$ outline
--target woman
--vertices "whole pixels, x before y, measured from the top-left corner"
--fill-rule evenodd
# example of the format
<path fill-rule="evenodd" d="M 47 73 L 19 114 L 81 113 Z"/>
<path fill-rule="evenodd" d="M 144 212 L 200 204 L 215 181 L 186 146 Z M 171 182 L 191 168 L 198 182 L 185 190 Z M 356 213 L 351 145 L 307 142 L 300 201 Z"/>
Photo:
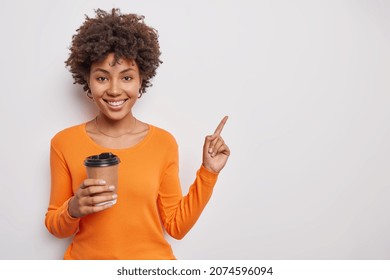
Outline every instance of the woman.
<path fill-rule="evenodd" d="M 151 84 L 150 80 L 155 76 L 157 68 L 161 62 L 157 31 L 145 24 L 142 16 L 131 14 L 121 14 L 117 8 L 110 13 L 98 9 L 95 18 L 88 17 L 73 37 L 70 55 L 66 63 L 70 70 L 76 83 L 83 85 L 88 97 L 92 100 L 98 109 L 98 115 L 88 122 L 65 129 L 54 136 L 51 142 L 51 192 L 50 201 L 45 221 L 46 226 L 52 234 L 60 238 L 73 236 L 72 242 L 64 255 L 64 259 L 175 259 L 172 249 L 164 237 L 164 230 L 174 238 L 181 239 L 194 225 L 211 196 L 218 174 L 226 164 L 230 151 L 220 135 L 227 118 L 223 119 L 213 135 L 206 137 L 203 149 L 203 162 L 187 195 L 182 195 L 178 174 L 178 148 L 173 136 L 166 131 L 136 119 L 132 112 L 133 106 Z M 113 188 L 100 179 L 86 179 L 86 172 L 83 164 L 85 157 L 110 151 L 120 158 L 117 195 L 112 192 Z"/>

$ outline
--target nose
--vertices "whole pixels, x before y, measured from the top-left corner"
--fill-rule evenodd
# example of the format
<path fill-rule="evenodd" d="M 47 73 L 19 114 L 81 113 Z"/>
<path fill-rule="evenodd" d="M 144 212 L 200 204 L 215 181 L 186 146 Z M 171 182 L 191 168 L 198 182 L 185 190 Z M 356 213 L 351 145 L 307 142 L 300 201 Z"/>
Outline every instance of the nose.
<path fill-rule="evenodd" d="M 111 81 L 110 85 L 107 91 L 107 94 L 111 96 L 119 96 L 121 93 L 120 85 L 117 83 L 119 82 Z"/>

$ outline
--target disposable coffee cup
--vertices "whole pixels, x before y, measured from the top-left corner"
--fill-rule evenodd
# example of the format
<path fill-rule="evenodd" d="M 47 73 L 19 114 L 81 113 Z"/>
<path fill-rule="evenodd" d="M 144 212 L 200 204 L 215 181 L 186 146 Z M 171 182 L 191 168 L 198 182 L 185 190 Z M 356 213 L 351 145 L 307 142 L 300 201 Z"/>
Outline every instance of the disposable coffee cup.
<path fill-rule="evenodd" d="M 114 186 L 115 189 L 113 191 L 96 194 L 96 196 L 111 194 L 116 194 L 118 186 L 118 168 L 120 160 L 117 156 L 109 152 L 105 152 L 107 153 L 102 153 L 98 155 L 93 155 L 88 157 L 84 160 L 84 164 L 86 167 L 87 177 L 94 179 L 102 179 L 106 181 L 107 186 Z M 115 204 L 118 200 L 113 200 L 96 204 L 96 206 L 99 206 L 111 203 Z"/>

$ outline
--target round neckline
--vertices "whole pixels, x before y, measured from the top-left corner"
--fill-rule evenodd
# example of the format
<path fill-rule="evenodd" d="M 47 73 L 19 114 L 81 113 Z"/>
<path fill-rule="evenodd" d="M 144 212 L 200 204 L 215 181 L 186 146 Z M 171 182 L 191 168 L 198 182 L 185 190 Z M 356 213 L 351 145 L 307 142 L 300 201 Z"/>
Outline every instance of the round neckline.
<path fill-rule="evenodd" d="M 144 138 L 142 140 L 135 144 L 135 145 L 123 148 L 113 148 L 105 147 L 95 142 L 88 134 L 86 130 L 87 121 L 80 126 L 82 130 L 83 133 L 90 143 L 100 150 L 104 150 L 105 151 L 109 150 L 116 151 L 124 151 L 133 150 L 137 149 L 145 144 L 150 138 L 154 130 L 154 126 L 147 123 L 146 123 L 148 127 L 148 131 Z"/>

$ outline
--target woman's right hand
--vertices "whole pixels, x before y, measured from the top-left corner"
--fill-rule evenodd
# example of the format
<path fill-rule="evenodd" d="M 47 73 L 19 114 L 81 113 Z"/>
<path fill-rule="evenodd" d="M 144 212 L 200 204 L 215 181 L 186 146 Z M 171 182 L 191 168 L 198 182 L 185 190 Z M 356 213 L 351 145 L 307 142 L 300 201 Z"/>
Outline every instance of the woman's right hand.
<path fill-rule="evenodd" d="M 117 198 L 116 194 L 112 192 L 115 189 L 114 186 L 107 186 L 105 180 L 95 179 L 85 179 L 78 189 L 75 194 L 70 200 L 68 206 L 68 211 L 70 215 L 75 218 L 80 218 L 86 215 L 102 211 L 111 207 L 115 205 L 109 201 L 111 201 Z M 103 202 L 110 202 L 106 204 L 99 206 L 95 205 Z M 102 192 L 107 192 L 107 194 L 96 196 L 96 194 L 104 193 Z"/>

